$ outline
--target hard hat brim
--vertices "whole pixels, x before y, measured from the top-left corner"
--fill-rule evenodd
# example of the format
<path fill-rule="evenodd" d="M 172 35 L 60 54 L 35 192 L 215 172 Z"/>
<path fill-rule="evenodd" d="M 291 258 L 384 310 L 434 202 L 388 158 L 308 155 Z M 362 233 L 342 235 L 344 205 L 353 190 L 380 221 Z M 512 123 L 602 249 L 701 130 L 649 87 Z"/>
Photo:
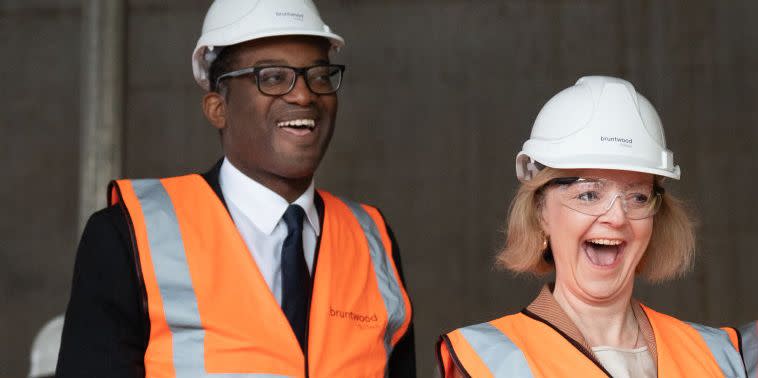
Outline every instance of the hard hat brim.
<path fill-rule="evenodd" d="M 560 158 L 560 162 L 549 158 L 539 158 L 531 157 L 523 151 L 517 155 L 516 162 L 516 166 L 517 176 L 520 181 L 528 181 L 536 173 L 534 169 L 528 167 L 529 164 L 534 165 L 531 161 L 537 162 L 544 166 L 556 169 L 602 169 L 617 170 L 647 173 L 672 179 L 679 180 L 681 176 L 681 171 L 679 165 L 674 165 L 670 170 L 661 168 L 653 168 L 649 162 L 636 159 L 626 156 L 602 156 L 586 155 L 564 156 Z"/>

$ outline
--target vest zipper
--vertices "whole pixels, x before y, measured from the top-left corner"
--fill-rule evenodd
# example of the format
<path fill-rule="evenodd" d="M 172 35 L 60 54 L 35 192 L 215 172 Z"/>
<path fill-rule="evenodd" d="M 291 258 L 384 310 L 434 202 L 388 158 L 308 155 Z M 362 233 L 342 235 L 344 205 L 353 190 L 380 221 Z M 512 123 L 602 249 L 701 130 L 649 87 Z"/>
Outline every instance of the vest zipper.
<path fill-rule="evenodd" d="M 308 348 L 309 350 L 309 335 L 310 321 L 312 289 L 312 281 L 311 283 L 311 293 L 308 299 L 306 319 L 305 340 L 304 345 L 305 347 L 303 351 L 304 357 L 304 363 L 305 375 L 304 373 L 305 378 L 309 378 Z M 315 268 L 314 271 L 315 274 Z"/>
<path fill-rule="evenodd" d="M 306 321 L 305 340 L 305 347 L 303 353 L 304 353 L 305 367 L 305 378 L 309 378 L 309 364 L 308 359 L 309 339 L 310 321 L 311 309 L 313 294 L 313 289 L 315 281 L 317 264 L 319 252 L 318 251 L 320 247 L 321 235 L 317 239 L 314 255 L 313 270 L 311 277 L 307 307 Z"/>
<path fill-rule="evenodd" d="M 320 232 L 316 239 L 310 286 L 307 308 L 305 337 L 304 360 L 305 378 L 309 378 L 309 362 L 308 358 L 309 340 L 310 320 L 312 300 L 314 294 L 313 291 L 316 276 L 318 260 L 322 234 Z M 323 233 L 323 224 L 325 213 L 323 202 L 321 202 L 321 208 L 319 209 L 318 201 L 322 201 L 319 194 L 317 192 L 313 203 L 319 211 L 319 223 L 320 229 Z"/>
<path fill-rule="evenodd" d="M 449 353 L 452 359 L 454 367 L 462 374 L 464 378 L 473 378 L 468 372 L 460 361 L 456 353 L 448 336 L 443 334 L 437 344 L 436 352 L 437 356 L 439 365 L 440 373 L 444 376 L 445 371 L 440 350 L 442 342 L 446 345 L 448 353 Z"/>
<path fill-rule="evenodd" d="M 552 324 L 546 320 L 533 313 L 525 308 L 520 312 L 523 314 L 535 320 L 543 323 L 549 326 L 565 339 L 573 346 L 583 354 L 601 370 L 605 374 L 610 378 L 614 378 L 612 376 L 602 365 L 594 356 L 594 355 L 580 344 L 571 338 Z"/>

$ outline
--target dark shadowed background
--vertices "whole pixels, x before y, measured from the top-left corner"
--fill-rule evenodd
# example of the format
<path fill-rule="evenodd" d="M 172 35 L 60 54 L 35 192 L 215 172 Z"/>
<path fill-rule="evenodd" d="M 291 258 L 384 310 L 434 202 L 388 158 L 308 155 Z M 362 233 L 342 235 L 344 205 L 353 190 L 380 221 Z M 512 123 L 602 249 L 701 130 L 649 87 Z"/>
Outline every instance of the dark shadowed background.
<path fill-rule="evenodd" d="M 637 295 L 652 307 L 685 319 L 714 325 L 739 324 L 758 317 L 758 256 L 755 245 L 758 207 L 755 145 L 758 141 L 758 1 L 581 1 L 559 0 L 484 1 L 444 0 L 321 0 L 317 3 L 326 22 L 347 40 L 347 47 L 334 60 L 348 65 L 335 137 L 317 176 L 318 186 L 380 207 L 389 220 L 400 243 L 407 282 L 414 303 L 419 376 L 430 376 L 433 369 L 433 344 L 440 333 L 463 324 L 486 320 L 524 307 L 536 293 L 539 282 L 494 270 L 492 257 L 501 243 L 505 212 L 516 187 L 513 158 L 529 135 L 533 119 L 549 97 L 586 74 L 607 74 L 625 77 L 656 106 L 664 123 L 669 146 L 683 170 L 682 181 L 668 186 L 687 201 L 699 218 L 697 268 L 686 279 L 656 287 L 638 285 Z M 78 233 L 79 164 L 82 78 L 82 9 L 78 0 L 0 0 L 1 159 L 7 167 L 0 190 L 0 358 L 0 377 L 21 377 L 27 375 L 29 350 L 34 334 L 47 320 L 64 311 L 68 299 Z M 200 109 L 201 92 L 192 79 L 190 59 L 209 0 L 129 0 L 127 7 L 121 172 L 130 177 L 164 176 L 208 169 L 221 154 L 216 132 L 205 122 Z M 107 182 L 101 182 L 103 199 Z"/>

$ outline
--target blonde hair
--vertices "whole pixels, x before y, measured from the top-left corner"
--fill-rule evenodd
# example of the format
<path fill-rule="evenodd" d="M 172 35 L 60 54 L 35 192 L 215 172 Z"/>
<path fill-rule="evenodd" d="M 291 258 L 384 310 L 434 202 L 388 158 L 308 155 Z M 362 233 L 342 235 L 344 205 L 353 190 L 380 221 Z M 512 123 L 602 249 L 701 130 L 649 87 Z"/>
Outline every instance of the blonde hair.
<path fill-rule="evenodd" d="M 506 245 L 497 255 L 497 264 L 516 273 L 528 273 L 540 275 L 554 271 L 550 246 L 545 246 L 546 238 L 541 226 L 540 218 L 544 201 L 543 186 L 552 179 L 563 175 L 561 170 L 545 167 L 530 180 L 522 183 L 510 206 L 506 236 Z M 659 282 L 677 278 L 690 270 L 693 264 L 695 245 L 694 224 L 681 201 L 670 194 L 663 192 L 660 208 L 654 217 L 652 235 L 646 251 L 637 268 L 637 273 L 651 282 Z M 656 185 L 661 186 L 662 178 L 656 177 Z"/>

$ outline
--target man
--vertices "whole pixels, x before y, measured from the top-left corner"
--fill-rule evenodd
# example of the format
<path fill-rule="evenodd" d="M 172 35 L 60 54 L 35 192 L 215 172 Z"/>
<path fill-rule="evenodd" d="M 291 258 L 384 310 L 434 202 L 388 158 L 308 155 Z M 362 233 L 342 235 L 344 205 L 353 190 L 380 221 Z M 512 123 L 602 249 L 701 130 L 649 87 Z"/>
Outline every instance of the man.
<path fill-rule="evenodd" d="M 344 41 L 324 24 L 311 0 L 216 0 L 209 10 L 192 60 L 196 81 L 207 91 L 202 106 L 209 123 L 219 131 L 225 156 L 209 173 L 156 180 L 120 180 L 110 184 L 110 207 L 95 213 L 87 224 L 79 248 L 57 372 L 59 377 L 197 377 L 221 375 L 233 377 L 351 377 L 416 376 L 410 301 L 404 288 L 397 245 L 379 210 L 314 190 L 313 176 L 331 138 L 344 66 L 330 64 L 329 51 L 341 47 Z"/>

